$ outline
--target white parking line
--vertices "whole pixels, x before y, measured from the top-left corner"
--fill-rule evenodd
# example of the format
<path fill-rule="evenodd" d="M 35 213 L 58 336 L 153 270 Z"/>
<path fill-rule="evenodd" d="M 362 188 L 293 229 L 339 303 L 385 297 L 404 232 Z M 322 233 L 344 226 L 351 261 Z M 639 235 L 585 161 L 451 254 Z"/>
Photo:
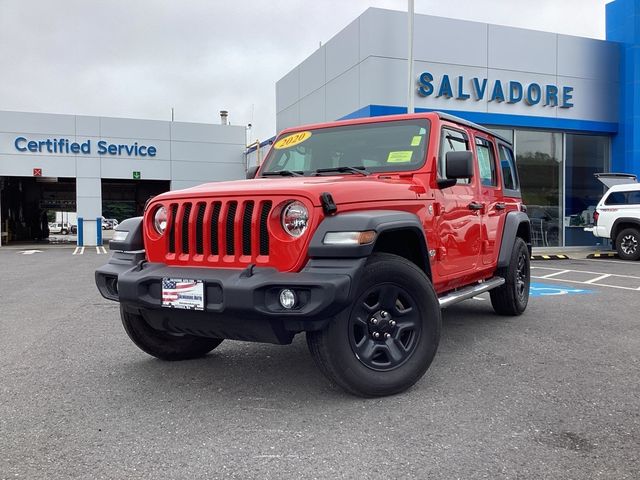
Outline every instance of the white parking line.
<path fill-rule="evenodd" d="M 554 276 L 559 275 L 570 272 L 570 270 L 562 270 L 557 272 L 556 272 L 539 277 L 540 278 L 549 278 Z"/>
<path fill-rule="evenodd" d="M 597 277 L 596 277 L 584 282 L 586 284 L 592 284 L 601 280 L 609 277 L 613 275 L 611 274 L 604 274 Z"/>
<path fill-rule="evenodd" d="M 542 275 L 533 275 L 530 277 L 541 280 L 546 280 L 585 285 L 591 285 L 610 288 L 635 291 L 640 291 L 640 287 L 631 287 L 598 283 L 603 280 L 609 278 L 621 278 L 626 280 L 630 280 L 633 284 L 640 284 L 640 277 L 628 275 L 612 274 L 605 274 L 601 272 L 597 272 L 577 270 L 566 270 L 548 267 L 531 267 L 532 270 L 542 270 L 544 271 L 553 270 L 553 272 Z M 585 281 L 580 281 L 562 278 L 561 275 L 573 273 L 596 275 L 595 277 Z"/>
<path fill-rule="evenodd" d="M 103 254 L 107 254 L 107 252 L 104 246 L 101 247 L 102 251 Z"/>
<path fill-rule="evenodd" d="M 565 272 L 579 273 L 583 273 L 590 274 L 598 276 L 599 275 L 603 275 L 603 272 L 598 272 L 579 270 L 566 270 Z M 535 266 L 537 267 L 531 267 L 531 270 L 550 270 L 561 271 L 562 269 L 555 268 L 549 267 L 541 267 Z M 636 276 L 616 274 L 610 274 L 611 276 L 628 278 L 640 280 L 640 277 Z"/>

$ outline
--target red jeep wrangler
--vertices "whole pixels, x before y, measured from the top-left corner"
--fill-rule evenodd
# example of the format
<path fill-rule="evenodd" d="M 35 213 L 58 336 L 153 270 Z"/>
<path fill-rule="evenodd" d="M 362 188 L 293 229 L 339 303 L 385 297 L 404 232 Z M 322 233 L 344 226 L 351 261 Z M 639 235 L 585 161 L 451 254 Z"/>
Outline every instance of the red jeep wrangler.
<path fill-rule="evenodd" d="M 123 326 L 134 343 L 147 353 L 166 361 L 202 357 L 226 339 L 289 344 L 297 333 L 305 332 L 309 350 L 325 376 L 348 391 L 360 396 L 382 396 L 404 391 L 422 377 L 432 361 L 440 338 L 442 308 L 488 291 L 497 314 L 520 315 L 527 307 L 530 281 L 530 224 L 522 203 L 511 143 L 481 126 L 439 112 L 349 120 L 289 129 L 279 135 L 261 167 L 249 170 L 248 180 L 214 183 L 159 195 L 148 203 L 143 217 L 128 219 L 118 226 L 109 247 L 114 251 L 108 263 L 96 271 L 96 283 L 103 297 L 120 302 Z"/>

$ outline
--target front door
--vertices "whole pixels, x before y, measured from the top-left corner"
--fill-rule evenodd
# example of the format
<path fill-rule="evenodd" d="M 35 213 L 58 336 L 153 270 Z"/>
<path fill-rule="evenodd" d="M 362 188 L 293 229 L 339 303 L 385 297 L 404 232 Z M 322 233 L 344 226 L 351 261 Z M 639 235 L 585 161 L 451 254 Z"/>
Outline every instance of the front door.
<path fill-rule="evenodd" d="M 479 200 L 479 187 L 476 174 L 471 180 L 459 180 L 454 186 L 437 190 L 435 194 L 435 202 L 437 229 L 440 238 L 436 254 L 438 274 L 446 281 L 456 277 L 463 281 L 462 274 L 474 272 L 478 265 L 481 248 L 481 212 L 477 207 Z M 452 151 L 470 150 L 470 143 L 468 135 L 464 132 L 453 127 L 445 126 L 441 133 L 438 166 L 438 172 L 439 178 L 445 178 L 445 157 L 447 152 Z"/>

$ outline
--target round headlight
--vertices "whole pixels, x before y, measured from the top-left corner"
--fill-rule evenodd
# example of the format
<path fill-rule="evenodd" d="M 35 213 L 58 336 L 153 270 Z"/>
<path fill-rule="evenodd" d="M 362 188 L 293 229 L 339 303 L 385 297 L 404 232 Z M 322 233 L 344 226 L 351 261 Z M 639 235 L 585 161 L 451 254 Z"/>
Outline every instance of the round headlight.
<path fill-rule="evenodd" d="M 292 237 L 297 238 L 301 236 L 305 231 L 308 225 L 308 211 L 304 204 L 298 201 L 293 201 L 286 205 L 282 213 L 281 219 L 284 230 Z"/>
<path fill-rule="evenodd" d="M 157 232 L 162 235 L 166 229 L 168 219 L 167 215 L 167 211 L 165 207 L 161 206 L 156 211 L 154 215 L 154 227 Z"/>

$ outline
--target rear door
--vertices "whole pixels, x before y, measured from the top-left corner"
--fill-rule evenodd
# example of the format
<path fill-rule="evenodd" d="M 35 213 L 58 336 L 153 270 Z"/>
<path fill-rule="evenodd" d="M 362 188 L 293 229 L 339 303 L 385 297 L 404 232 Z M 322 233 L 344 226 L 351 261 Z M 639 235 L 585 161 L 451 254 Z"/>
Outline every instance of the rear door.
<path fill-rule="evenodd" d="M 478 264 L 481 246 L 481 228 L 480 210 L 475 208 L 479 201 L 479 189 L 476 175 L 470 180 L 458 180 L 457 184 L 447 188 L 437 189 L 435 193 L 437 230 L 440 239 L 437 254 L 437 271 L 445 280 L 454 277 L 462 279 L 461 274 L 474 272 Z M 445 124 L 441 131 L 438 159 L 438 178 L 446 178 L 445 157 L 447 152 L 454 151 L 471 150 L 471 139 L 467 132 L 453 125 Z"/>
<path fill-rule="evenodd" d="M 496 159 L 496 150 L 495 143 L 487 136 L 475 135 L 475 156 L 477 165 L 480 194 L 482 201 L 481 220 L 482 242 L 481 251 L 482 263 L 486 266 L 497 261 L 498 248 L 499 244 L 498 235 L 502 230 L 506 206 L 503 199 Z"/>

